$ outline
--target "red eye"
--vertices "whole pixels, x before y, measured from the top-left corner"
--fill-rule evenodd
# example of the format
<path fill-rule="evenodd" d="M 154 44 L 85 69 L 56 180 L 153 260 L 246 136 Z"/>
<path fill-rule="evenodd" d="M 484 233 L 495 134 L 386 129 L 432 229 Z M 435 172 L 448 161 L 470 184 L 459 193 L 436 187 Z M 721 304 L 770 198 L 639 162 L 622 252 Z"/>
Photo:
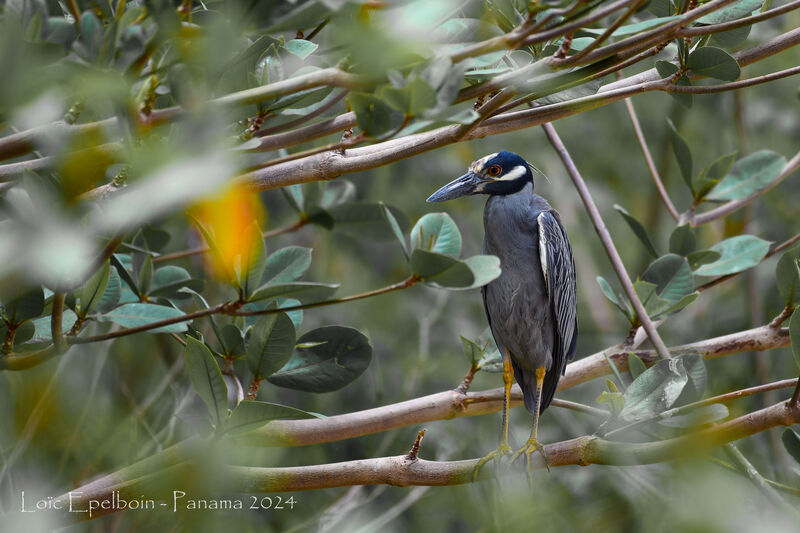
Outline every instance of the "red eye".
<path fill-rule="evenodd" d="M 493 176 L 498 176 L 501 172 L 502 168 L 497 165 L 493 165 L 488 168 L 487 173 L 488 175 Z"/>

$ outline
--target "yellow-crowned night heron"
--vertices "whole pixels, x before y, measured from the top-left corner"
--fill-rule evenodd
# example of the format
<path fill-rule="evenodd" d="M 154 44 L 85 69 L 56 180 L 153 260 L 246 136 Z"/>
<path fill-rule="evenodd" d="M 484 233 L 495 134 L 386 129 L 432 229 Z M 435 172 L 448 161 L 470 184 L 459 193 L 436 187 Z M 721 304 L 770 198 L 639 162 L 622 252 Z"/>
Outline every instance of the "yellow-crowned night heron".
<path fill-rule="evenodd" d="M 467 173 L 441 188 L 428 198 L 427 202 L 439 202 L 467 195 L 489 194 L 484 211 L 484 252 L 498 256 L 501 262 L 502 274 L 482 289 L 485 310 L 494 339 L 503 357 L 503 377 L 505 388 L 501 443 L 498 448 L 483 458 L 476 466 L 475 473 L 492 458 L 512 453 L 508 440 L 508 414 L 513 376 L 523 391 L 525 408 L 534 415 L 531 435 L 525 446 L 513 453 L 512 462 L 524 453 L 529 468 L 531 453 L 538 450 L 544 455 L 544 450 L 537 440 L 539 414 L 549 405 L 568 361 L 574 355 L 577 337 L 576 278 L 573 256 L 568 239 L 557 212 L 539 195 L 533 193 L 533 176 L 530 165 L 517 154 L 501 151 L 473 162 Z"/>

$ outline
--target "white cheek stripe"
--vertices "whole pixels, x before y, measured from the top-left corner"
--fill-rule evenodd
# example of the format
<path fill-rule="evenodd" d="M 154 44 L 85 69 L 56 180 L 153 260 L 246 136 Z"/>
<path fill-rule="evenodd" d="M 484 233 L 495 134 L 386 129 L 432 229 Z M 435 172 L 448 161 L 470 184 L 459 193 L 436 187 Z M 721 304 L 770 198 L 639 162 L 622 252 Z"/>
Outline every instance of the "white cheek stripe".
<path fill-rule="evenodd" d="M 512 169 L 507 173 L 501 177 L 496 179 L 495 181 L 512 181 L 518 179 L 526 173 L 527 169 L 524 165 L 518 165 Z"/>

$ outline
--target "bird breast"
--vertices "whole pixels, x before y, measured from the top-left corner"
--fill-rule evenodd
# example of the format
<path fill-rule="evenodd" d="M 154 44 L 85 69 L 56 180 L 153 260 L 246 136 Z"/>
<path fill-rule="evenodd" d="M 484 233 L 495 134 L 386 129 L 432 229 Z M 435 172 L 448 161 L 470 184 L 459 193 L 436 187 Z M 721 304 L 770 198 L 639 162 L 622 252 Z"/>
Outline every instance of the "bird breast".
<path fill-rule="evenodd" d="M 552 314 L 542 272 L 539 251 L 539 234 L 537 217 L 540 212 L 549 208 L 547 202 L 527 188 L 519 193 L 502 196 L 491 196 L 487 202 L 484 213 L 485 236 L 484 241 L 484 253 L 495 255 L 500 259 L 502 274 L 485 287 L 484 298 L 493 334 L 498 347 L 507 349 L 518 366 L 530 371 L 543 366 L 549 370 L 552 364 L 552 353 L 554 341 L 554 327 Z"/>

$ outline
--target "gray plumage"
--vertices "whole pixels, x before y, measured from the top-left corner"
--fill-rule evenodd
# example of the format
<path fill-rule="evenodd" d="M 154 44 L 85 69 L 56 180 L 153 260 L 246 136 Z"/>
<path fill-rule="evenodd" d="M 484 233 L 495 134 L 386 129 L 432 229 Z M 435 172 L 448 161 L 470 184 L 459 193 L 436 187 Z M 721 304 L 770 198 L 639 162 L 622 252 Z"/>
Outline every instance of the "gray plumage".
<path fill-rule="evenodd" d="M 484 211 L 484 252 L 498 256 L 501 262 L 502 274 L 482 289 L 485 308 L 494 339 L 501 352 L 507 349 L 512 361 L 515 377 L 523 392 L 525 405 L 531 413 L 536 409 L 534 369 L 545 366 L 546 372 L 542 393 L 540 413 L 549 405 L 568 360 L 574 355 L 577 335 L 575 269 L 571 249 L 557 212 L 540 196 L 533 193 L 532 183 L 527 183 L 518 193 L 489 196 Z M 544 256 L 541 252 L 540 242 L 544 244 Z M 543 268 L 547 269 L 547 282 Z"/>
<path fill-rule="evenodd" d="M 503 151 L 483 157 L 472 163 L 467 173 L 442 187 L 428 198 L 428 202 L 440 202 L 467 195 L 489 194 L 484 211 L 484 253 L 499 256 L 502 274 L 482 289 L 485 310 L 493 336 L 499 349 L 510 358 L 516 380 L 522 389 L 526 408 L 533 413 L 536 409 L 536 369 L 545 369 L 539 413 L 551 403 L 559 380 L 575 351 L 577 335 L 576 273 L 571 248 L 557 212 L 541 197 L 533 193 L 533 177 L 530 165 L 517 154 Z M 535 416 L 532 438 L 535 443 L 538 416 Z"/>

